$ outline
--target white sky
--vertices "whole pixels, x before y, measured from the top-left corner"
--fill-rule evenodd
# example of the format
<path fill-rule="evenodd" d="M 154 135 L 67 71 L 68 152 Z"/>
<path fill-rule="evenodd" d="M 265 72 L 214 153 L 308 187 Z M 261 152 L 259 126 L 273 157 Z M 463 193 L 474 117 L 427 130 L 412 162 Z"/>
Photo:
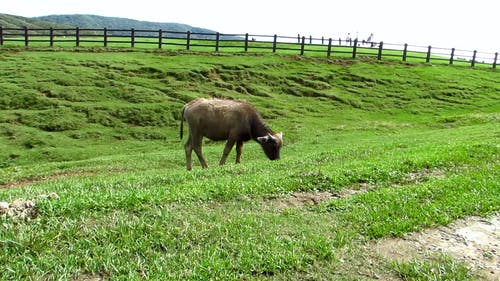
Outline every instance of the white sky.
<path fill-rule="evenodd" d="M 374 40 L 390 43 L 417 45 L 475 50 L 486 52 L 500 52 L 500 0 L 488 0 L 461 1 L 453 0 L 415 0 L 411 1 L 397 0 L 310 0 L 306 1 L 280 0 L 176 0 L 172 1 L 134 0 L 87 0 L 83 1 L 59 0 L 0 0 L 0 13 L 29 17 L 57 14 L 92 14 L 106 16 L 122 17 L 140 20 L 163 22 L 176 22 L 215 30 L 222 33 L 253 34 L 293 36 L 300 35 L 319 37 L 344 38 L 349 31 L 354 38 L 358 34 L 360 39 L 366 39 L 370 33 L 374 33 Z"/>

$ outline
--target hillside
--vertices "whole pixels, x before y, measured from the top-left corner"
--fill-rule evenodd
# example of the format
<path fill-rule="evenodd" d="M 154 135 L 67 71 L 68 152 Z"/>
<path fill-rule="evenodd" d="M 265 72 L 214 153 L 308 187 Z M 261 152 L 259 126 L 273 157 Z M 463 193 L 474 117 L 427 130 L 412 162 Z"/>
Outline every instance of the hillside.
<path fill-rule="evenodd" d="M 6 14 L 0 14 L 0 26 L 7 28 L 18 28 L 27 27 L 35 29 L 40 28 L 44 28 L 46 29 L 51 27 L 56 28 L 72 28 L 72 26 L 67 24 L 61 23 L 56 23 L 40 19 L 29 18 L 18 16 Z"/>
<path fill-rule="evenodd" d="M 498 70 L 442 65 L 401 63 L 390 61 L 313 58 L 267 54 L 211 53 L 178 51 L 84 48 L 71 51 L 64 49 L 3 49 L 0 68 L 0 280 L 396 280 L 496 280 L 498 241 L 494 241 L 474 259 L 447 254 L 446 248 L 431 241 L 433 248 L 404 249 L 393 238 L 409 242 L 416 234 L 456 222 L 482 221 L 492 225 L 500 211 L 500 148 L 498 144 L 500 116 L 500 82 Z M 183 104 L 200 96 L 248 100 L 255 105 L 270 128 L 285 134 L 280 160 L 268 161 L 258 143 L 250 140 L 244 147 L 241 164 L 235 164 L 234 147 L 225 166 L 218 165 L 225 143 L 204 140 L 203 153 L 210 167 L 202 169 L 194 154 L 194 171 L 186 172 L 184 140 L 179 140 L 180 115 Z M 412 255 L 404 259 L 381 255 L 377 250 L 383 247 Z M 457 234 L 447 244 L 464 244 Z"/>
<path fill-rule="evenodd" d="M 276 56 L 250 57 L 226 54 L 221 56 L 154 54 L 140 52 L 126 53 L 99 53 L 92 55 L 84 53 L 4 53 L 1 69 L 1 77 L 11 77 L 2 81 L 3 94 L 0 98 L 0 107 L 3 116 L 0 121 L 5 147 L 0 150 L 0 162 L 8 166 L 35 161 L 82 159 L 108 153 L 104 151 L 87 151 L 83 154 L 76 147 L 103 140 L 164 140 L 177 142 L 177 129 L 180 109 L 184 103 L 198 96 L 216 96 L 249 99 L 262 108 L 264 117 L 283 126 L 292 120 L 307 114 L 343 120 L 346 114 L 363 114 L 391 116 L 397 120 L 408 118 L 413 122 L 436 119 L 446 123 L 447 118 L 461 122 L 474 122 L 475 117 L 470 120 L 464 114 L 476 112 L 494 112 L 500 108 L 496 94 L 500 91 L 498 73 L 494 71 L 447 67 L 407 66 L 399 63 L 375 64 L 346 60 L 344 64 L 333 65 L 312 59 L 297 60 Z M 305 131 L 296 128 L 287 132 L 288 139 L 294 142 L 302 138 Z M 59 149 L 66 150 L 65 146 L 74 150 L 59 153 Z M 343 116 L 329 115 L 336 112 Z"/>
<path fill-rule="evenodd" d="M 4 14 L 0 14 L 0 26 L 7 28 L 23 28 L 23 27 L 47 29 L 51 27 L 61 29 L 78 27 L 82 28 L 101 29 L 105 28 L 114 29 L 129 29 L 133 28 L 139 30 L 157 30 L 161 29 L 167 31 L 186 33 L 185 32 L 216 34 L 216 31 L 192 26 L 186 24 L 176 23 L 166 23 L 142 21 L 124 18 L 98 16 L 96 15 L 83 15 L 79 14 L 71 15 L 51 15 L 32 18 L 28 18 L 19 16 Z M 213 39 L 214 36 L 199 34 L 191 36 L 194 38 L 206 38 Z M 119 35 L 129 35 L 129 33 L 113 31 L 108 34 Z M 182 36 L 172 33 L 167 36 L 172 37 Z M 37 31 L 31 31 L 32 34 L 37 34 Z M 141 33 L 136 34 L 141 36 Z"/>
<path fill-rule="evenodd" d="M 133 28 L 139 30 L 157 30 L 161 29 L 176 32 L 185 32 L 189 31 L 197 33 L 208 33 L 213 34 L 217 32 L 202 28 L 190 26 L 186 24 L 176 23 L 164 23 L 144 21 L 140 21 L 131 19 L 114 17 L 108 17 L 93 15 L 86 15 L 76 14 L 74 15 L 51 15 L 39 17 L 36 19 L 83 28 L 91 28 L 100 29 L 104 28 L 117 29 L 129 29 Z M 192 38 L 207 38 L 207 36 L 197 35 Z M 118 32 L 110 32 L 110 34 L 121 34 Z M 171 37 L 176 37 L 176 35 L 172 33 Z"/>

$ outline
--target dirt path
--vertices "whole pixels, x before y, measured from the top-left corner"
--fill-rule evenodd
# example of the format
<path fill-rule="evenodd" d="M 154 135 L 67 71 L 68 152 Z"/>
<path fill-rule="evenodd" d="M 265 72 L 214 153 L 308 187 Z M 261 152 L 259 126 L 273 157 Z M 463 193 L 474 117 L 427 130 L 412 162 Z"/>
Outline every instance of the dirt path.
<path fill-rule="evenodd" d="M 414 259 L 423 260 L 426 256 L 441 253 L 448 255 L 460 261 L 467 263 L 473 271 L 480 273 L 487 280 L 496 281 L 500 281 L 500 213 L 488 219 L 478 217 L 471 217 L 459 220 L 449 225 L 432 229 L 428 229 L 417 233 L 411 233 L 402 238 L 389 238 L 383 239 L 370 246 L 379 254 L 388 259 L 402 262 Z"/>
<path fill-rule="evenodd" d="M 387 238 L 375 241 L 366 246 L 366 251 L 370 251 L 387 259 L 402 262 L 413 260 L 425 260 L 436 254 L 445 254 L 467 264 L 472 270 L 490 281 L 500 281 L 500 212 L 490 218 L 472 217 L 458 220 L 449 225 L 408 234 L 402 238 Z M 315 205 L 325 201 L 348 197 L 369 191 L 365 186 L 354 190 L 346 190 L 337 193 L 323 192 L 296 192 L 287 197 L 271 200 L 278 209 Z"/>

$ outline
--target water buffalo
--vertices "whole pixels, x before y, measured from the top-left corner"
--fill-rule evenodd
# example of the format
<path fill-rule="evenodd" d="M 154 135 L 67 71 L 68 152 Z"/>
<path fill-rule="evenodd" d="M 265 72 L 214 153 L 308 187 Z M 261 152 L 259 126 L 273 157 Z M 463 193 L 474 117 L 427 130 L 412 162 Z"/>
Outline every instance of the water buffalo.
<path fill-rule="evenodd" d="M 242 151 L 243 142 L 253 139 L 261 145 L 265 153 L 269 159 L 275 160 L 280 158 L 280 149 L 282 145 L 282 133 L 275 133 L 265 125 L 262 118 L 253 105 L 245 101 L 238 100 L 210 99 L 200 98 L 190 102 L 184 106 L 182 114 L 180 130 L 180 137 L 182 140 L 183 134 L 183 121 L 186 120 L 189 128 L 189 137 L 185 145 L 186 161 L 187 170 L 192 170 L 192 150 L 194 150 L 203 168 L 208 168 L 207 164 L 202 154 L 202 140 L 204 136 L 215 141 L 227 140 L 219 165 L 224 164 L 234 144 L 236 143 L 236 163 L 240 163 Z"/>

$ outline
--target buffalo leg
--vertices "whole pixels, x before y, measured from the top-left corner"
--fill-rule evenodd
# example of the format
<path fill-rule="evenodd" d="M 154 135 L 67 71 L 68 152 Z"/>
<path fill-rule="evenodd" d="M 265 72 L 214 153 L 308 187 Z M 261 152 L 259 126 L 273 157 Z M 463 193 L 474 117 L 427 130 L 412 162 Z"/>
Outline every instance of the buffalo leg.
<path fill-rule="evenodd" d="M 202 137 L 194 136 L 190 135 L 185 147 L 186 153 L 187 165 L 187 169 L 190 170 L 192 169 L 192 159 L 191 154 L 192 150 L 194 150 L 199 160 L 201 165 L 203 168 L 207 168 L 208 166 L 202 154 L 202 148 L 201 150 L 202 141 Z"/>
<path fill-rule="evenodd" d="M 242 150 L 243 146 L 243 142 L 241 141 L 237 141 L 236 146 L 236 163 L 240 163 L 241 159 Z"/>
<path fill-rule="evenodd" d="M 202 152 L 201 143 L 202 143 L 201 138 L 199 141 L 195 142 L 194 147 L 195 148 L 193 148 L 199 160 L 202 167 L 203 168 L 208 168 L 208 166 L 202 154 Z"/>
<path fill-rule="evenodd" d="M 186 167 L 188 171 L 192 170 L 192 151 L 193 149 L 191 141 L 191 137 L 189 137 L 189 138 L 185 145 L 186 163 Z"/>
<path fill-rule="evenodd" d="M 219 164 L 222 165 L 224 165 L 227 158 L 231 150 L 235 143 L 235 141 L 231 139 L 227 139 L 229 140 L 227 141 Z"/>

